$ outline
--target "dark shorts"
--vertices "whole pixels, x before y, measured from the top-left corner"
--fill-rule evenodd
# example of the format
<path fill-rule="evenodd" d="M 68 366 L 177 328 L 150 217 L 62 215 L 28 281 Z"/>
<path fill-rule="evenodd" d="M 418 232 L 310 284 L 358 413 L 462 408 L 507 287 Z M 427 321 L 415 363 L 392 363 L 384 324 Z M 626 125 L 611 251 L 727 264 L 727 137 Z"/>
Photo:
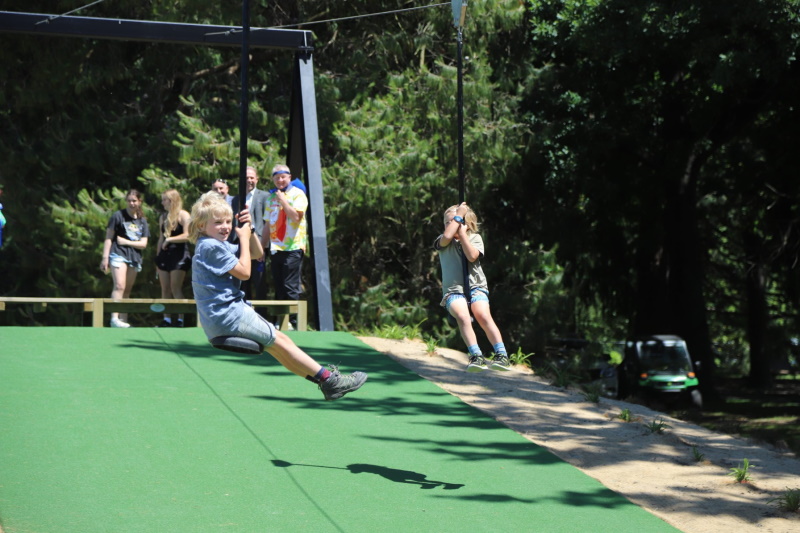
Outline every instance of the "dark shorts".
<path fill-rule="evenodd" d="M 178 270 L 188 271 L 191 266 L 191 255 L 186 245 L 171 245 L 165 250 L 161 250 L 156 257 L 155 262 L 158 269 L 166 272 Z"/>

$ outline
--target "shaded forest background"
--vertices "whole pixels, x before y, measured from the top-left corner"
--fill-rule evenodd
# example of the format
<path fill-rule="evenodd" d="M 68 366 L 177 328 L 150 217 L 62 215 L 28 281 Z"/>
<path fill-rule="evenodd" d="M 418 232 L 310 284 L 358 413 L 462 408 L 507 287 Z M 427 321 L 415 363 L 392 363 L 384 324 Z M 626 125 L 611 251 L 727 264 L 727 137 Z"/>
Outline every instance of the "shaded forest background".
<path fill-rule="evenodd" d="M 600 354 L 627 335 L 670 332 L 685 337 L 695 358 L 701 361 L 701 384 L 712 394 L 715 375 L 746 375 L 755 386 L 768 387 L 776 369 L 797 364 L 800 244 L 797 170 L 800 166 L 800 11 L 797 0 L 663 1 L 633 0 L 472 0 L 464 32 L 464 97 L 467 198 L 482 222 L 493 311 L 511 350 L 540 354 L 563 338 L 588 338 Z M 0 180 L 8 225 L 0 258 L 0 294 L 11 296 L 107 296 L 112 282 L 98 271 L 106 222 L 131 186 L 146 192 L 146 215 L 155 228 L 162 191 L 176 187 L 189 206 L 218 177 L 235 179 L 238 173 L 240 50 L 0 34 Z M 425 5 L 401 0 L 354 0 L 346 2 L 253 0 L 252 27 L 292 26 L 315 32 L 314 62 L 335 327 L 356 332 L 412 324 L 440 344 L 461 346 L 440 307 L 439 266 L 430 245 L 441 230 L 441 212 L 458 200 L 456 133 L 456 39 L 449 5 L 358 19 L 311 23 Z M 293 59 L 288 52 L 256 50 L 250 62 L 249 155 L 263 176 L 285 156 Z M 89 7 L 76 15 L 240 26 L 238 2 L 114 0 Z M 85 4 L 79 1 L 6 0 L 5 10 L 61 14 Z M 138 297 L 161 296 L 153 265 L 155 237 L 133 293 Z M 47 314 L 47 325 L 80 325 L 82 317 L 55 309 Z M 0 312 L 0 324 L 36 324 L 41 315 Z"/>

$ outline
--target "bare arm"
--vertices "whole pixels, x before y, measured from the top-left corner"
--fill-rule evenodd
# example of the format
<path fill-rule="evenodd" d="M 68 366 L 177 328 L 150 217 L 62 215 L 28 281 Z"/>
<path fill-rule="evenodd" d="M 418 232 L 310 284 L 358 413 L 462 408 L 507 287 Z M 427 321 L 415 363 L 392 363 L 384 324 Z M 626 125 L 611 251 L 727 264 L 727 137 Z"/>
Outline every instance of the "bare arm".
<path fill-rule="evenodd" d="M 238 279 L 243 281 L 250 279 L 251 273 L 251 259 L 260 259 L 263 255 L 263 250 L 258 236 L 253 232 L 250 223 L 250 217 L 249 212 L 246 208 L 237 215 L 240 225 L 235 228 L 240 244 L 240 249 L 239 262 L 228 272 Z"/>
<path fill-rule="evenodd" d="M 162 248 L 166 246 L 165 241 L 165 239 L 162 231 L 159 231 L 159 236 L 157 243 L 157 251 L 162 249 Z M 163 223 L 164 219 L 164 215 L 159 216 L 159 230 L 162 228 Z"/>
<path fill-rule="evenodd" d="M 100 268 L 103 272 L 108 272 L 109 268 L 109 261 L 110 251 L 112 244 L 112 240 L 114 237 L 114 230 L 108 227 L 104 241 L 101 261 Z"/>
<path fill-rule="evenodd" d="M 240 250 L 238 263 L 228 272 L 241 281 L 249 280 L 251 275 L 251 248 L 253 233 L 249 222 L 235 228 L 240 244 Z"/>
<path fill-rule="evenodd" d="M 251 256 L 252 259 L 255 260 L 263 259 L 264 255 L 264 250 L 261 241 L 256 233 L 252 231 L 250 240 Z"/>
<path fill-rule="evenodd" d="M 138 249 L 142 250 L 146 248 L 148 242 L 148 238 L 144 237 L 137 241 L 132 241 L 121 236 L 117 236 L 117 244 L 127 246 Z"/>
<path fill-rule="evenodd" d="M 185 243 L 189 241 L 189 234 L 190 216 L 187 211 L 181 211 L 179 217 L 179 221 L 183 229 L 183 233 L 177 235 L 164 238 L 162 236 L 159 241 L 160 243 L 159 249 L 164 248 L 171 244 Z M 161 242 L 162 237 L 163 238 L 163 243 Z"/>
<path fill-rule="evenodd" d="M 460 225 L 459 234 L 459 240 L 461 244 L 462 248 L 467 259 L 470 263 L 474 262 L 478 260 L 480 256 L 480 252 L 477 248 L 473 246 L 469 239 L 465 226 Z"/>
<path fill-rule="evenodd" d="M 445 247 L 451 243 L 453 239 L 458 238 L 466 257 L 469 262 L 474 262 L 480 258 L 480 251 L 471 244 L 466 226 L 458 222 L 453 219 L 446 225 L 444 233 L 440 241 L 440 247 Z M 461 203 L 456 210 L 456 216 L 462 217 L 467 213 L 468 208 L 466 203 Z"/>

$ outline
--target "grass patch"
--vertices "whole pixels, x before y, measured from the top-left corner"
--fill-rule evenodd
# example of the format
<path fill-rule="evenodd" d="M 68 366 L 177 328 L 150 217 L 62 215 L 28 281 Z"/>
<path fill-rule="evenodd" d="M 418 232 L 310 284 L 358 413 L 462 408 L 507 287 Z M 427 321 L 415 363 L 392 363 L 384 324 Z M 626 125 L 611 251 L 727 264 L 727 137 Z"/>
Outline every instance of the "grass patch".
<path fill-rule="evenodd" d="M 698 447 L 693 445 L 692 448 L 692 452 L 693 458 L 695 462 L 701 462 L 705 461 L 705 455 L 697 448 Z"/>
<path fill-rule="evenodd" d="M 551 381 L 552 385 L 562 388 L 566 388 L 578 382 L 579 376 L 573 365 L 568 363 L 561 365 L 549 361 L 545 366 L 541 374 L 547 377 Z"/>
<path fill-rule="evenodd" d="M 426 353 L 430 356 L 436 355 L 436 351 L 438 347 L 437 343 L 434 339 L 430 338 L 426 340 Z"/>
<path fill-rule="evenodd" d="M 585 400 L 599 405 L 600 401 L 602 390 L 602 386 L 598 384 L 589 384 L 583 386 L 583 395 Z"/>
<path fill-rule="evenodd" d="M 781 510 L 789 512 L 797 512 L 800 508 L 800 489 L 789 489 L 787 486 L 787 490 L 782 495 L 769 501 L 775 503 Z"/>
<path fill-rule="evenodd" d="M 419 327 L 421 323 L 416 325 L 408 325 L 402 326 L 385 324 L 375 329 L 364 331 L 360 331 L 356 334 L 360 336 L 371 336 L 394 340 L 401 340 L 406 338 L 411 339 L 415 339 L 422 338 L 422 334 Z"/>
<path fill-rule="evenodd" d="M 704 411 L 678 411 L 668 413 L 673 417 L 689 421 L 715 431 L 739 436 L 771 444 L 782 450 L 793 452 L 800 457 L 800 380 L 792 379 L 778 379 L 770 390 L 765 392 L 750 388 L 744 379 L 721 380 L 718 390 L 723 400 L 716 402 L 706 402 Z"/>
<path fill-rule="evenodd" d="M 660 417 L 653 420 L 648 424 L 645 425 L 645 429 L 651 434 L 661 434 L 667 429 L 672 427 L 664 421 L 663 418 Z"/>
<path fill-rule="evenodd" d="M 750 466 L 749 461 L 746 457 L 739 466 L 735 468 L 731 468 L 731 471 L 728 475 L 732 476 L 737 483 L 746 483 L 750 481 L 751 477 L 749 471 Z"/>
<path fill-rule="evenodd" d="M 523 353 L 522 349 L 518 347 L 516 352 L 509 354 L 509 358 L 512 364 L 519 365 L 530 366 L 530 359 L 535 353 Z"/>

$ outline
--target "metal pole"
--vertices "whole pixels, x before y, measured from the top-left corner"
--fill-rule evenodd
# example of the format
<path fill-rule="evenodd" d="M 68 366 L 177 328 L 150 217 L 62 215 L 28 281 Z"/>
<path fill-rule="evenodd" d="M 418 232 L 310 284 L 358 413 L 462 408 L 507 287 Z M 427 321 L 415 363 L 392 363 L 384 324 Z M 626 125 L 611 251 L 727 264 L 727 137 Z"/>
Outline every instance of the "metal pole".
<path fill-rule="evenodd" d="M 240 133 L 239 190 L 239 209 L 243 209 L 246 198 L 246 173 L 248 154 L 247 146 L 248 142 L 248 78 L 249 56 L 249 36 L 250 30 L 249 11 L 249 0 L 243 0 L 242 5 L 242 28 L 241 67 Z"/>
<path fill-rule="evenodd" d="M 466 193 L 465 186 L 464 139 L 463 122 L 464 124 L 463 111 L 463 36 L 461 25 L 457 29 L 457 124 L 458 164 L 459 194 L 459 203 L 465 202 Z M 462 271 L 464 283 L 464 292 L 468 305 L 471 305 L 471 290 L 469 282 L 469 270 L 468 261 L 466 255 L 462 254 Z M 464 11 L 462 7 L 461 13 L 463 17 Z"/>
<path fill-rule="evenodd" d="M 288 158 L 290 167 L 295 174 L 299 174 L 302 168 L 307 180 L 309 206 L 308 217 L 308 224 L 315 278 L 314 295 L 316 303 L 316 318 L 319 331 L 334 331 L 334 317 L 333 313 L 324 204 L 324 200 L 315 94 L 312 56 L 309 50 L 304 53 L 298 53 L 296 57 L 292 96 L 293 101 L 290 125 Z"/>
<path fill-rule="evenodd" d="M 459 27 L 457 31 L 457 114 L 458 168 L 459 192 L 459 203 L 464 203 L 466 194 L 465 187 L 464 138 L 463 95 L 463 46 L 462 29 Z"/>

